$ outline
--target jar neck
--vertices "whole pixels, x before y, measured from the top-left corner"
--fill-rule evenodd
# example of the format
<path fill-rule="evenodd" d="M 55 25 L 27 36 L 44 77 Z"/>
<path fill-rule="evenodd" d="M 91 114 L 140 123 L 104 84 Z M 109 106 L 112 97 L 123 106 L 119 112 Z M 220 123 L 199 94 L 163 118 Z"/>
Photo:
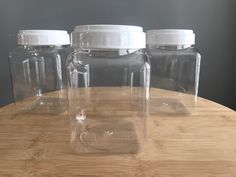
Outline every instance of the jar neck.
<path fill-rule="evenodd" d="M 88 54 L 93 56 L 104 57 L 115 57 L 127 55 L 134 53 L 138 51 L 140 51 L 143 49 L 75 49 L 75 52 L 83 53 L 84 54 Z"/>
<path fill-rule="evenodd" d="M 54 48 L 63 47 L 63 45 L 43 45 L 39 46 L 27 45 L 18 45 L 24 48 L 25 49 L 43 49 Z"/>
<path fill-rule="evenodd" d="M 148 46 L 148 48 L 152 49 L 159 48 L 157 49 L 170 50 L 181 50 L 194 47 L 194 45 L 186 44 L 182 45 L 154 45 Z"/>

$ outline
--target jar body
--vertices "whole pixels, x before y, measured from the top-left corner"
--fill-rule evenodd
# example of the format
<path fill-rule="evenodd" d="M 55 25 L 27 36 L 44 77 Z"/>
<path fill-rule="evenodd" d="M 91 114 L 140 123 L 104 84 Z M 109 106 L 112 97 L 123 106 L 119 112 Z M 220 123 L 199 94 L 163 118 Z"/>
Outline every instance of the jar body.
<path fill-rule="evenodd" d="M 66 94 L 65 90 L 66 76 L 65 69 L 66 59 L 70 51 L 69 48 L 64 47 L 60 46 L 20 46 L 12 51 L 9 56 L 11 72 L 13 86 L 14 98 L 16 104 L 20 109 L 22 111 L 26 113 L 50 113 L 55 114 L 66 111 Z M 49 94 L 48 92 L 54 92 Z"/>
<path fill-rule="evenodd" d="M 142 50 L 133 51 L 129 50 L 106 50 L 78 50 L 69 56 L 67 63 L 68 87 L 68 92 L 69 112 L 71 119 L 71 144 L 74 151 L 80 153 L 96 153 L 100 152 L 109 153 L 136 153 L 140 148 L 140 142 L 143 141 L 145 133 L 145 121 L 147 114 L 147 102 L 149 95 L 149 87 L 150 67 L 146 57 Z"/>
<path fill-rule="evenodd" d="M 200 68 L 200 63 L 201 57 L 198 51 L 192 46 L 177 45 L 175 46 L 166 46 L 150 47 L 147 49 L 150 57 L 151 67 L 151 88 L 158 88 L 176 92 L 175 96 L 173 97 L 171 103 L 162 103 L 170 106 L 174 109 L 177 107 L 182 107 L 186 104 L 193 105 L 197 99 L 198 91 L 199 80 Z M 181 99 L 185 94 L 180 93 L 186 93 L 188 97 L 187 99 Z M 177 109 L 172 113 L 176 114 Z M 188 100 L 187 102 L 183 100 Z M 170 101 L 170 98 L 167 99 Z"/>

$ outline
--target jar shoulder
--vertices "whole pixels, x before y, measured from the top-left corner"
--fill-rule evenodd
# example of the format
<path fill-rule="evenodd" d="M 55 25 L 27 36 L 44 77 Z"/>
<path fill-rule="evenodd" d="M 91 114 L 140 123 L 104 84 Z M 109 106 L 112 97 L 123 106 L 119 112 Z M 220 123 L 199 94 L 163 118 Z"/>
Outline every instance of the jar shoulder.
<path fill-rule="evenodd" d="M 127 61 L 132 62 L 133 60 L 140 61 L 147 61 L 147 57 L 146 52 L 142 50 L 137 50 L 139 51 L 129 52 L 131 53 L 119 52 L 111 52 L 113 51 L 108 52 L 98 51 L 94 52 L 88 51 L 75 51 L 70 54 L 68 58 L 70 60 L 77 60 L 95 62 L 96 60 L 105 61 Z"/>
<path fill-rule="evenodd" d="M 147 49 L 147 52 L 149 56 L 164 55 L 189 55 L 193 56 L 194 55 L 198 57 L 201 55 L 197 48 L 193 47 L 189 47 L 189 48 L 177 50 L 170 50 L 155 48 L 151 49 Z"/>
<path fill-rule="evenodd" d="M 9 54 L 9 59 L 12 60 L 18 59 L 17 60 L 21 59 L 25 59 L 25 58 L 29 59 L 35 57 L 46 57 L 53 58 L 58 56 L 58 55 L 62 57 L 62 58 L 66 58 L 72 51 L 73 50 L 69 47 L 60 47 L 62 46 L 54 47 L 32 47 L 28 48 L 26 47 L 20 46 L 12 50 Z"/>
<path fill-rule="evenodd" d="M 141 68 L 150 68 L 150 66 L 148 58 L 144 51 L 138 51 L 130 53 L 123 55 L 119 55 L 112 53 L 107 54 L 103 55 L 104 53 L 95 54 L 90 52 L 78 51 L 77 51 L 70 54 L 67 60 L 67 68 L 72 68 L 90 67 L 90 69 L 96 69 L 100 68 L 105 69 L 111 68 L 115 69 L 120 68 L 129 68 L 133 70 L 141 70 Z"/>
<path fill-rule="evenodd" d="M 18 47 L 14 49 L 9 53 L 9 59 L 11 60 L 15 60 L 19 58 L 19 59 L 28 58 L 38 55 L 36 54 L 39 52 L 35 51 L 31 51 L 23 47 Z"/>

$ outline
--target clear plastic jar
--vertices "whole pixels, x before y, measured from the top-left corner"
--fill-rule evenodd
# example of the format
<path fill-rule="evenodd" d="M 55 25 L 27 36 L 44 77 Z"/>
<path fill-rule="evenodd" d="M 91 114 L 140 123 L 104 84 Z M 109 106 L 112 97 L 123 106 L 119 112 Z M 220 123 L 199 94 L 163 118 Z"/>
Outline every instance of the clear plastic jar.
<path fill-rule="evenodd" d="M 72 46 L 76 51 L 69 56 L 67 63 L 68 85 L 68 92 L 69 112 L 71 119 L 71 144 L 74 151 L 78 153 L 135 153 L 139 151 L 141 142 L 145 139 L 145 119 L 147 115 L 147 102 L 149 95 L 150 67 L 143 49 L 145 46 L 145 34 L 141 27 L 132 26 L 110 25 L 88 25 L 86 26 L 77 26 L 72 33 Z"/>
<path fill-rule="evenodd" d="M 69 36 L 66 31 L 54 30 L 21 30 L 18 34 L 18 47 L 11 52 L 9 56 L 15 103 L 18 107 L 21 113 L 57 114 L 66 111 L 66 93 L 65 89 L 66 75 L 66 68 L 65 70 L 66 59 L 71 51 L 67 48 L 70 43 Z"/>
<path fill-rule="evenodd" d="M 168 114 L 171 112 L 176 115 L 176 113 L 187 113 L 184 107 L 186 103 L 192 105 L 197 100 L 199 79 L 200 65 L 201 56 L 195 47 L 195 35 L 192 30 L 185 30 L 163 29 L 161 30 L 153 30 L 147 31 L 147 52 L 150 57 L 151 67 L 151 87 L 163 89 L 176 92 L 172 92 L 173 97 L 164 99 L 163 104 L 160 104 L 162 109 L 158 111 L 160 113 L 166 108 Z M 186 99 L 181 99 L 187 94 Z M 185 94 L 179 94 L 177 93 L 187 93 Z"/>

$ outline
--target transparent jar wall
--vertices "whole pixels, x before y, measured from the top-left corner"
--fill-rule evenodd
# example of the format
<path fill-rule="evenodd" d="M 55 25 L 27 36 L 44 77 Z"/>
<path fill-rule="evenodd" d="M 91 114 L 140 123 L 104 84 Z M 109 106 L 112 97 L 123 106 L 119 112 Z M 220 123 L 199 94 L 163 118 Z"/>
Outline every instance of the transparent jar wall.
<path fill-rule="evenodd" d="M 66 58 L 69 54 L 70 50 L 71 49 L 60 46 L 20 46 L 11 53 L 9 58 L 13 85 L 14 97 L 15 102 L 19 109 L 21 113 L 38 113 L 42 114 L 45 113 L 56 114 L 61 113 L 66 111 L 66 93 L 65 89 L 66 75 L 66 71 L 65 66 L 66 62 Z"/>
<path fill-rule="evenodd" d="M 149 87 L 150 67 L 145 56 L 142 51 L 120 50 L 100 51 L 102 50 L 81 50 L 69 56 L 67 65 L 68 83 L 68 91 L 69 111 L 71 119 L 71 144 L 74 151 L 80 153 L 135 153 L 139 151 L 140 147 L 140 142 L 144 140 L 145 134 L 145 121 L 147 114 L 147 102 L 149 94 Z"/>
<path fill-rule="evenodd" d="M 190 106 L 194 106 L 196 100 L 197 101 L 200 65 L 201 56 L 193 46 L 185 45 L 178 45 L 174 46 L 158 46 L 148 47 L 148 53 L 150 57 L 151 67 L 151 88 L 158 88 L 167 90 L 172 91 L 172 98 L 159 99 L 159 101 L 164 103 L 160 103 L 161 109 L 162 110 L 156 109 L 161 114 L 165 108 L 167 114 L 178 115 L 187 114 L 189 113 L 185 108 L 186 105 Z"/>

